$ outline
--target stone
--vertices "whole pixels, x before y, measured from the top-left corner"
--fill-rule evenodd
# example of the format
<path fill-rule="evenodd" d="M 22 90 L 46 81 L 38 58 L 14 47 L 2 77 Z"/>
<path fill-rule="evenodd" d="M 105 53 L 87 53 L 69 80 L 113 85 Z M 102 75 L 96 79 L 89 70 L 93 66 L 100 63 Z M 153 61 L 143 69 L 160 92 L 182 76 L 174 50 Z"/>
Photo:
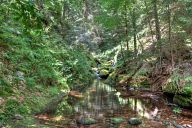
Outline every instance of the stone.
<path fill-rule="evenodd" d="M 109 75 L 109 71 L 104 69 L 102 69 L 101 71 L 100 69 L 99 76 L 99 77 L 103 79 L 107 79 L 107 78 Z"/>
<path fill-rule="evenodd" d="M 21 80 L 25 80 L 24 77 L 24 73 L 20 71 L 17 71 L 16 73 L 17 77 Z"/>
<path fill-rule="evenodd" d="M 132 125 L 138 125 L 142 124 L 142 120 L 138 118 L 130 118 L 128 121 L 129 124 Z"/>
<path fill-rule="evenodd" d="M 14 119 L 18 120 L 22 120 L 24 117 L 23 116 L 19 114 L 15 114 L 14 117 Z"/>
<path fill-rule="evenodd" d="M 167 128 L 176 128 L 173 126 L 167 126 Z"/>
<path fill-rule="evenodd" d="M 192 128 L 192 125 L 186 124 L 182 125 L 186 128 Z"/>
<path fill-rule="evenodd" d="M 96 120 L 92 118 L 82 118 L 78 120 L 77 119 L 77 123 L 83 125 L 89 125 L 96 124 Z"/>
<path fill-rule="evenodd" d="M 125 119 L 121 117 L 113 117 L 115 118 L 111 118 L 111 123 L 115 124 L 119 124 L 125 121 Z"/>
<path fill-rule="evenodd" d="M 181 125 L 176 125 L 176 128 L 185 128 Z"/>

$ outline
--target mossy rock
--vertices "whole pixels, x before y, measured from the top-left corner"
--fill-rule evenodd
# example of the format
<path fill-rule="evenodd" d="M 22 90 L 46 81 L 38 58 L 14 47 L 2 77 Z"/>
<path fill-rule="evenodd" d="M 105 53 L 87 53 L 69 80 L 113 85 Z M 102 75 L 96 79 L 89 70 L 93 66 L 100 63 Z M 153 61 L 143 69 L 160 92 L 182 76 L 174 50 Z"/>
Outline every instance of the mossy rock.
<path fill-rule="evenodd" d="M 101 69 L 103 70 L 100 70 L 99 75 L 101 78 L 106 79 L 107 79 L 107 78 L 109 75 L 109 71 L 105 69 Z"/>
<path fill-rule="evenodd" d="M 192 96 L 190 97 L 185 96 L 181 95 L 175 95 L 173 99 L 173 102 L 181 106 L 186 107 L 192 107 Z"/>
<path fill-rule="evenodd" d="M 170 83 L 168 84 L 162 88 L 164 93 L 165 92 L 172 94 L 176 94 L 174 93 L 177 92 L 177 86 L 172 83 Z"/>
<path fill-rule="evenodd" d="M 102 69 L 99 74 L 102 75 L 108 75 L 109 73 L 109 71 L 104 69 Z"/>
<path fill-rule="evenodd" d="M 114 70 L 112 73 L 110 73 L 106 81 L 104 82 L 110 84 L 115 84 L 115 83 L 117 79 L 117 74 Z"/>
<path fill-rule="evenodd" d="M 82 118 L 76 121 L 78 122 L 78 123 L 82 125 L 91 125 L 96 123 L 96 120 L 92 118 Z"/>
<path fill-rule="evenodd" d="M 110 61 L 105 63 L 104 63 L 100 66 L 105 67 L 111 67 L 112 65 Z"/>
<path fill-rule="evenodd" d="M 115 79 L 116 75 L 117 77 L 117 72 L 115 71 L 110 74 L 110 78 Z"/>
<path fill-rule="evenodd" d="M 129 124 L 132 125 L 138 125 L 142 124 L 142 120 L 138 118 L 130 118 L 128 121 Z"/>
<path fill-rule="evenodd" d="M 125 121 L 125 119 L 121 117 L 113 117 L 115 118 L 111 118 L 111 122 L 114 124 L 120 124 Z"/>
<path fill-rule="evenodd" d="M 184 87 L 181 92 L 182 94 L 187 96 L 192 97 L 192 85 L 188 85 Z"/>

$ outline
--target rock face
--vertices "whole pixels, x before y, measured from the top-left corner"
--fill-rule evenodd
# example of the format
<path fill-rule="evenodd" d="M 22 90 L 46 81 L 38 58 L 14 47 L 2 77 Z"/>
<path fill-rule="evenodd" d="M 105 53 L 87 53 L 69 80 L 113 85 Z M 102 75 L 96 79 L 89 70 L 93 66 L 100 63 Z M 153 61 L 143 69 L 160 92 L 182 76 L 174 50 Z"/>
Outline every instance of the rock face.
<path fill-rule="evenodd" d="M 77 124 L 84 125 L 91 125 L 96 123 L 96 120 L 92 118 L 81 118 L 77 120 Z"/>
<path fill-rule="evenodd" d="M 138 125 L 142 124 L 142 120 L 141 120 L 137 118 L 130 118 L 128 121 L 129 124 L 132 125 Z"/>

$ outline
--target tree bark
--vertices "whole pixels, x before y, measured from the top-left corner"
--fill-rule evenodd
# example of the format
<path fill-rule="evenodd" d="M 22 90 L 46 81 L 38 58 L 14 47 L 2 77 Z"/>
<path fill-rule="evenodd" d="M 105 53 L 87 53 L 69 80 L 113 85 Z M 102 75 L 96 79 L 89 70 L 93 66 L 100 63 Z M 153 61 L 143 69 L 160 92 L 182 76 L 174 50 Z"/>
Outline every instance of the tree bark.
<path fill-rule="evenodd" d="M 158 42 L 158 48 L 157 46 L 159 53 L 159 58 L 160 66 L 160 70 L 162 70 L 162 51 L 161 36 L 160 26 L 158 14 L 157 4 L 157 0 L 152 0 L 153 7 L 153 11 L 155 20 L 156 36 L 157 44 Z"/>
<path fill-rule="evenodd" d="M 144 3 L 146 8 L 146 12 L 148 16 L 147 15 L 147 19 L 149 27 L 151 34 L 152 41 L 154 44 L 154 40 L 152 27 L 151 22 L 149 16 L 149 10 L 147 4 L 147 2 L 145 0 Z"/>
<path fill-rule="evenodd" d="M 153 7 L 154 11 L 153 9 L 155 21 L 156 33 L 156 38 L 158 42 L 159 40 L 160 42 L 161 38 L 160 26 L 158 14 L 157 4 L 157 0 L 153 0 Z"/>
<path fill-rule="evenodd" d="M 129 46 L 128 33 L 128 21 L 127 8 L 127 2 L 125 1 L 124 9 L 125 13 L 124 15 L 125 19 L 124 17 L 125 23 L 125 33 L 126 39 L 127 51 L 129 50 Z"/>
<path fill-rule="evenodd" d="M 171 13 L 170 4 L 169 2 L 167 6 L 168 12 L 168 20 L 169 28 L 168 37 L 170 48 L 170 50 L 171 54 L 170 52 L 171 56 L 171 65 L 173 69 L 174 67 L 174 63 L 173 52 L 173 48 L 171 40 L 171 30 L 172 32 L 171 28 L 172 30 L 171 25 Z"/>
<path fill-rule="evenodd" d="M 136 18 L 135 11 L 135 7 L 133 8 L 132 17 L 132 22 L 133 28 L 134 42 L 134 53 L 136 57 L 137 54 L 137 43 L 136 30 Z"/>

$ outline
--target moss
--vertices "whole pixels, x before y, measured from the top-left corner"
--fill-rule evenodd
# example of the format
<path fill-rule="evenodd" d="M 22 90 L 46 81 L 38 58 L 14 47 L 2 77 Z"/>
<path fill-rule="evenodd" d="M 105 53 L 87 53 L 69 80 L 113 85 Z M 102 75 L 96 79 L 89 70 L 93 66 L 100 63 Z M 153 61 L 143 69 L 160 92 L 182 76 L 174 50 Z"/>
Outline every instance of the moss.
<path fill-rule="evenodd" d="M 187 97 L 182 95 L 175 95 L 173 100 L 174 102 L 175 103 L 184 107 L 190 107 L 192 104 L 192 95 L 191 97 Z"/>
<path fill-rule="evenodd" d="M 192 96 L 192 85 L 189 85 L 185 86 L 182 90 L 182 94 L 186 95 L 187 96 Z"/>
<path fill-rule="evenodd" d="M 164 92 L 171 93 L 171 94 L 175 94 L 177 91 L 177 86 L 172 83 L 170 83 L 168 84 L 162 88 Z"/>
<path fill-rule="evenodd" d="M 110 73 L 108 79 L 106 80 L 110 80 L 115 81 L 116 79 L 117 74 L 114 70 L 114 72 Z"/>
<path fill-rule="evenodd" d="M 109 75 L 109 71 L 105 69 L 102 69 L 99 74 L 102 76 L 104 76 Z"/>
<path fill-rule="evenodd" d="M 115 118 L 111 118 L 111 122 L 114 124 L 119 124 L 125 121 L 125 119 L 121 117 L 113 117 Z"/>

